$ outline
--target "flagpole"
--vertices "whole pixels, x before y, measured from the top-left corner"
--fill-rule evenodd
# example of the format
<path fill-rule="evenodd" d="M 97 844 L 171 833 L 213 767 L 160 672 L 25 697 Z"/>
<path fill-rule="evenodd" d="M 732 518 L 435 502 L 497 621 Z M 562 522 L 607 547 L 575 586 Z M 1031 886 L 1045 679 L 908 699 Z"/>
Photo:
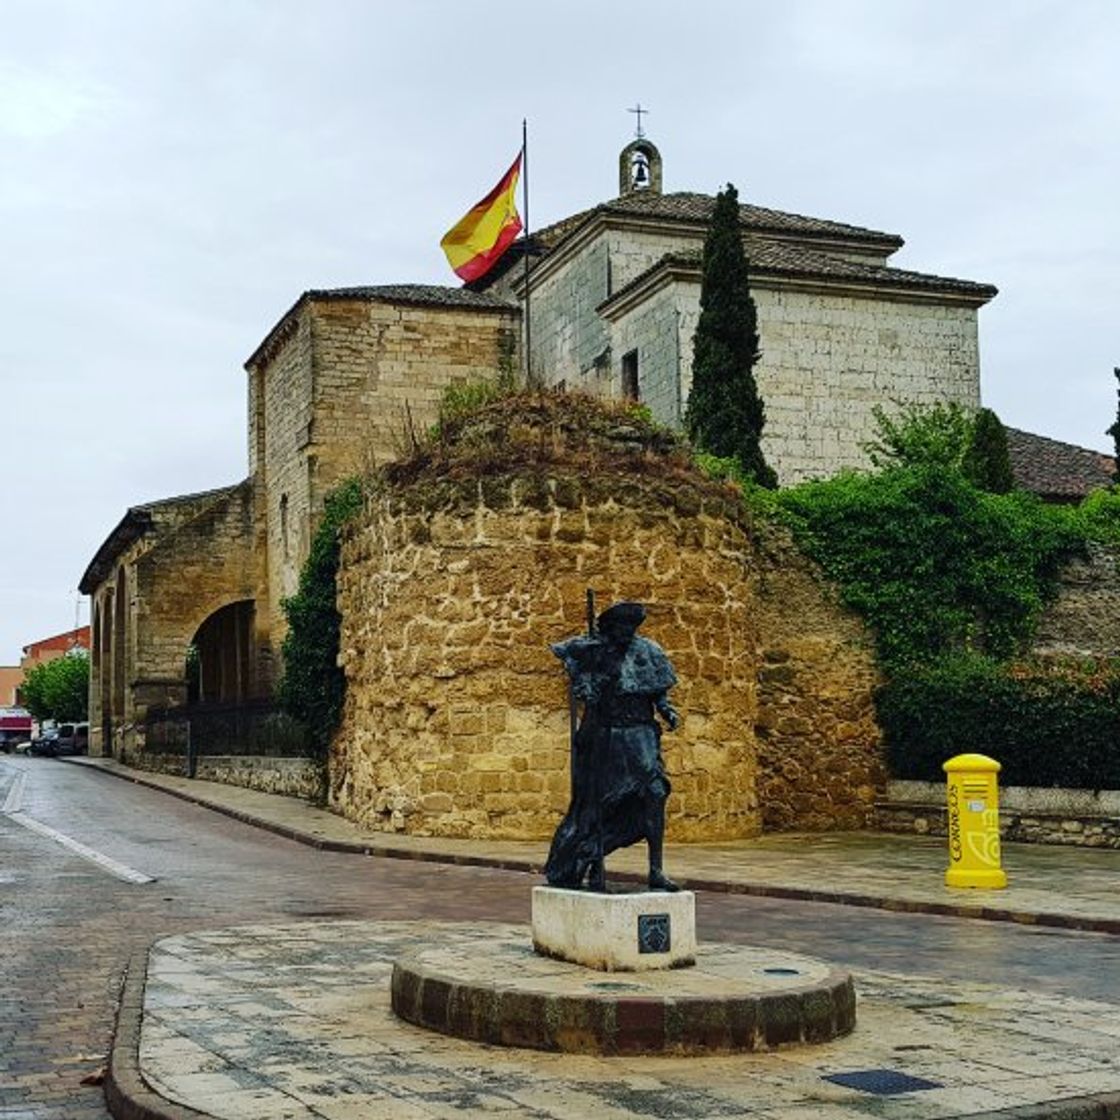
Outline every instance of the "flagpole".
<path fill-rule="evenodd" d="M 530 233 L 529 210 L 528 177 L 527 119 L 523 118 L 522 173 L 524 223 L 523 228 L 524 282 L 524 326 L 523 331 L 525 382 L 526 388 L 532 388 L 531 353 L 531 326 L 530 303 L 530 246 L 529 239 Z"/>

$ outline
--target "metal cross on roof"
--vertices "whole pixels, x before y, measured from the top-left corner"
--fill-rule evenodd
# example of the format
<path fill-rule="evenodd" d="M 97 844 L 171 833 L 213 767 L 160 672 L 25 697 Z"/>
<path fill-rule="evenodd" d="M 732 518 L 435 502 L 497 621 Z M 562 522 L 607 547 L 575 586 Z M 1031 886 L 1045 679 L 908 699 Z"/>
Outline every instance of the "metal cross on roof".
<path fill-rule="evenodd" d="M 636 114 L 637 118 L 636 131 L 636 138 L 640 139 L 644 137 L 644 133 L 641 119 L 643 114 L 649 114 L 650 110 L 641 108 L 640 101 L 634 108 L 630 108 L 626 111 Z"/>

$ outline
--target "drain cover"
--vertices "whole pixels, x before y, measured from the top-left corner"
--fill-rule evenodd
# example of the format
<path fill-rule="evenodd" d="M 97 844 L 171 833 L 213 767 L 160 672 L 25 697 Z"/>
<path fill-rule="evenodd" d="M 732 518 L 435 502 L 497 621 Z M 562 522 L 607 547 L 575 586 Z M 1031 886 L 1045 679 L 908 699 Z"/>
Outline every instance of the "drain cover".
<path fill-rule="evenodd" d="M 940 1084 L 900 1072 L 886 1069 L 876 1069 L 826 1075 L 823 1079 L 838 1085 L 877 1095 L 892 1095 L 939 1088 Z"/>

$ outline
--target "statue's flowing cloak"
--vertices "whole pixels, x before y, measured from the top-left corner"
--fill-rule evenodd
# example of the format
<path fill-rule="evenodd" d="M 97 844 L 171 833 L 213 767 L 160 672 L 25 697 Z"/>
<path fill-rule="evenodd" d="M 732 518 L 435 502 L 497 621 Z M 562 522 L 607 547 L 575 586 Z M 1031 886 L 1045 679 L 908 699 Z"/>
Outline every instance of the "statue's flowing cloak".
<path fill-rule="evenodd" d="M 572 760 L 572 795 L 568 811 L 554 836 L 545 873 L 551 885 L 577 887 L 601 857 L 649 836 L 646 815 L 651 797 L 664 799 L 671 789 L 660 753 L 660 728 L 654 716 L 654 707 L 678 680 L 667 657 L 657 642 L 635 635 L 623 656 L 598 637 L 576 637 L 551 646 L 568 671 L 574 696 L 585 706 L 576 736 Z"/>

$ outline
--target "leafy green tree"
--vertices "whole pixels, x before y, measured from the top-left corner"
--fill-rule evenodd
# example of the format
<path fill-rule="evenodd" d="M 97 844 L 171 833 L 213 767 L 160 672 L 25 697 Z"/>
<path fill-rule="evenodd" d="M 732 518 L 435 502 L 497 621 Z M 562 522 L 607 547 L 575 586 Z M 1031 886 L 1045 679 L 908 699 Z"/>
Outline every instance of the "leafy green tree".
<path fill-rule="evenodd" d="M 938 402 L 934 404 L 913 404 L 900 407 L 893 415 L 877 404 L 872 410 L 876 425 L 876 439 L 860 445 L 874 466 L 881 468 L 892 466 L 921 466 L 960 467 L 972 440 L 974 418 L 970 412 L 955 402 Z"/>
<path fill-rule="evenodd" d="M 1009 493 L 1015 486 L 1009 454 L 1006 430 L 996 414 L 990 409 L 982 408 L 975 417 L 969 442 L 962 461 L 963 472 L 977 488 L 992 493 Z"/>
<path fill-rule="evenodd" d="M 1115 484 L 1120 485 L 1120 367 L 1116 367 L 1113 371 L 1118 383 L 1117 396 L 1117 416 L 1115 421 L 1105 433 L 1113 437 L 1114 443 L 1114 463 L 1115 467 L 1113 478 Z"/>
<path fill-rule="evenodd" d="M 777 475 L 766 462 L 760 444 L 766 414 L 753 372 L 760 357 L 756 306 L 750 294 L 748 267 L 740 229 L 738 194 L 730 183 L 718 196 L 703 249 L 700 315 L 693 342 L 692 386 L 684 422 L 691 438 L 701 451 L 723 458 L 737 458 L 743 473 L 764 487 L 776 488 Z"/>
<path fill-rule="evenodd" d="M 322 519 L 312 541 L 308 558 L 302 568 L 297 593 L 281 602 L 289 627 L 282 648 L 284 671 L 279 691 L 280 703 L 286 712 L 306 724 L 319 747 L 324 751 L 340 719 L 345 689 L 345 675 L 336 663 L 339 650 L 341 618 L 336 606 L 336 584 L 340 552 L 339 534 L 343 526 L 361 507 L 362 487 L 359 480 L 353 479 L 342 484 L 327 497 Z"/>
<path fill-rule="evenodd" d="M 36 665 L 29 669 L 20 688 L 20 694 L 24 705 L 38 721 L 49 719 L 75 721 L 85 720 L 88 716 L 89 676 L 89 656 L 84 650 L 75 650 L 63 656 Z"/>

